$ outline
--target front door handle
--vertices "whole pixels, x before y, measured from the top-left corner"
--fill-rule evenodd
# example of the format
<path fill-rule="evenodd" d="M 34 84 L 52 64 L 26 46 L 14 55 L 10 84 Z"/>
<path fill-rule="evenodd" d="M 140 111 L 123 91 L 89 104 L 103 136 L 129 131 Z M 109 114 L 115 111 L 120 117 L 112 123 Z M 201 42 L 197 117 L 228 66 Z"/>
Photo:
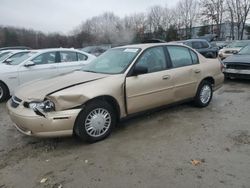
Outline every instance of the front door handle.
<path fill-rule="evenodd" d="M 171 77 L 168 75 L 166 75 L 162 77 L 163 80 L 167 80 Z"/>
<path fill-rule="evenodd" d="M 198 73 L 202 72 L 201 71 L 200 69 L 197 69 L 193 72 Z"/>
<path fill-rule="evenodd" d="M 51 66 L 48 68 L 52 69 L 56 69 L 56 66 Z"/>

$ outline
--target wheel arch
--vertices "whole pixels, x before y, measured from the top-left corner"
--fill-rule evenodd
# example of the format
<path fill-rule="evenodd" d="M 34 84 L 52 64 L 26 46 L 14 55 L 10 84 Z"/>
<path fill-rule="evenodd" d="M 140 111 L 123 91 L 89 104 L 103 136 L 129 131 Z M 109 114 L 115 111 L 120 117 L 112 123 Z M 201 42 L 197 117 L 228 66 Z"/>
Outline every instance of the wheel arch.
<path fill-rule="evenodd" d="M 212 85 L 212 87 L 215 83 L 215 81 L 213 77 L 212 76 L 208 76 L 204 78 L 200 83 L 204 81 L 207 81 L 211 83 Z"/>
<path fill-rule="evenodd" d="M 117 120 L 119 121 L 121 116 L 121 111 L 120 106 L 117 100 L 113 97 L 109 95 L 101 95 L 103 96 L 98 96 L 91 99 L 87 101 L 83 104 L 82 105 L 82 111 L 84 108 L 84 106 L 91 102 L 95 101 L 96 100 L 100 100 L 105 101 L 111 105 L 115 111 L 117 116 Z"/>
<path fill-rule="evenodd" d="M 196 88 L 196 94 L 197 92 L 199 88 L 199 87 L 203 81 L 207 81 L 211 83 L 212 85 L 212 89 L 215 84 L 215 81 L 213 77 L 212 76 L 208 76 L 204 78 L 199 82 L 199 83 Z"/>

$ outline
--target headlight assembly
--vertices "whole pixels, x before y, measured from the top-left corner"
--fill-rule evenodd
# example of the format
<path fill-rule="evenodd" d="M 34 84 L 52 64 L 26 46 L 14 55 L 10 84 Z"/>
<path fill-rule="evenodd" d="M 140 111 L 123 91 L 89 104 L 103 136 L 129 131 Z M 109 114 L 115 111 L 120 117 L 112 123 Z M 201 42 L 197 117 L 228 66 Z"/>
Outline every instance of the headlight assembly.
<path fill-rule="evenodd" d="M 30 102 L 29 104 L 29 108 L 33 109 L 34 111 L 37 110 L 42 110 L 44 112 L 48 112 L 55 111 L 55 104 L 50 100 L 46 100 L 42 102 Z"/>

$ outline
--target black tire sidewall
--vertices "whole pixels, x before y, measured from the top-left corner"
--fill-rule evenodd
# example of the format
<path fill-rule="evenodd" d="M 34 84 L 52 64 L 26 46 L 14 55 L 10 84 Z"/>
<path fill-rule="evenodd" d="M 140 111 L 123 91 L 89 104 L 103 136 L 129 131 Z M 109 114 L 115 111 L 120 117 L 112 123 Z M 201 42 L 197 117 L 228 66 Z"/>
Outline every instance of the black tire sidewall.
<path fill-rule="evenodd" d="M 3 92 L 3 94 L 1 98 L 0 97 L 0 102 L 3 102 L 4 101 L 8 98 L 9 94 L 8 88 L 2 83 L 0 81 L 0 88 L 2 88 Z"/>
<path fill-rule="evenodd" d="M 87 141 L 85 142 L 93 143 L 104 139 L 110 135 L 117 121 L 115 120 L 117 119 L 116 114 L 113 108 L 110 104 L 105 101 L 99 100 L 95 100 L 85 105 L 85 106 L 81 112 L 79 114 L 76 120 L 73 131 L 76 136 L 82 140 Z M 106 110 L 110 113 L 111 117 L 111 124 L 107 132 L 103 135 L 99 137 L 93 137 L 88 134 L 85 128 L 85 121 L 90 112 L 97 108 L 102 108 Z"/>
<path fill-rule="evenodd" d="M 195 102 L 196 106 L 203 108 L 201 107 L 207 107 L 210 103 L 213 97 L 213 91 L 212 84 L 208 81 L 204 80 L 206 81 L 202 81 L 198 88 L 197 93 L 195 98 Z M 203 87 L 206 86 L 206 85 L 210 87 L 211 91 L 211 95 L 209 101 L 207 103 L 203 103 L 201 100 L 200 95 Z"/>

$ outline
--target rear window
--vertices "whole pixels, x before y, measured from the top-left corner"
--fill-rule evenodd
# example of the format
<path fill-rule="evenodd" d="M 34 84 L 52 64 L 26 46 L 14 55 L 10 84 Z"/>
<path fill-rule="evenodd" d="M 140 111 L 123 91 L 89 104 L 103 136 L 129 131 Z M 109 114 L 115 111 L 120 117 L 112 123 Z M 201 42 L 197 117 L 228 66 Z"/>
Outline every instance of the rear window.
<path fill-rule="evenodd" d="M 74 62 L 78 60 L 77 53 L 75 52 L 66 51 L 62 51 L 61 53 L 60 51 L 61 62 Z"/>

